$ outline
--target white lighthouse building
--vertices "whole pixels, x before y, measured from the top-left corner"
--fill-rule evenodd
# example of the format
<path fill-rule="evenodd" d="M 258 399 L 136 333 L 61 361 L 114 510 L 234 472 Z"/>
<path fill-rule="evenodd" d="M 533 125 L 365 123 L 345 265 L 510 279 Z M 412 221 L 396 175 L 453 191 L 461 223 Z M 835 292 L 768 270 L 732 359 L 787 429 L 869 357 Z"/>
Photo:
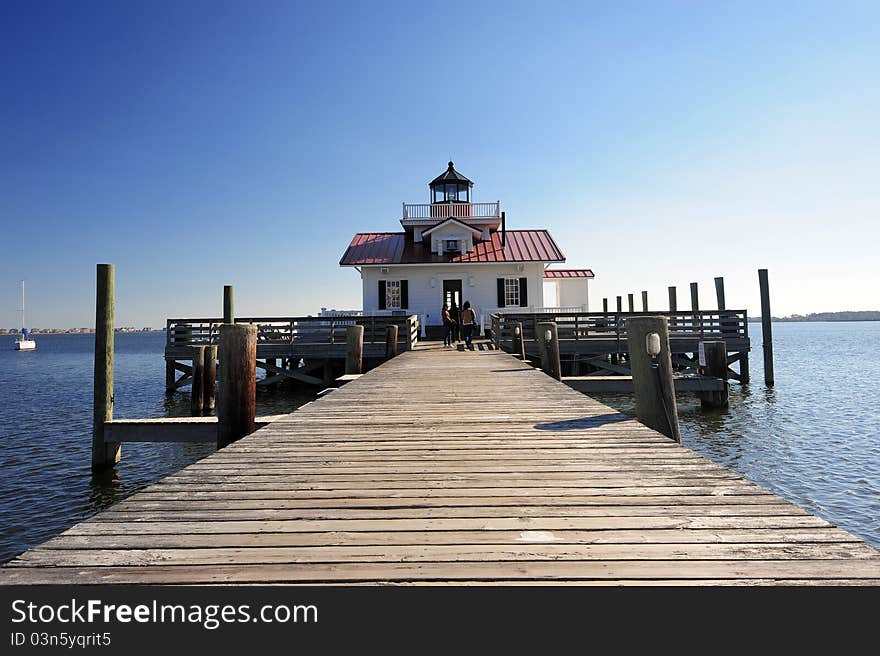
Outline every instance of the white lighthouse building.
<path fill-rule="evenodd" d="M 485 322 L 490 312 L 521 310 L 533 312 L 546 308 L 587 311 L 589 302 L 589 280 L 594 277 L 590 269 L 554 269 L 549 266 L 566 262 L 563 253 L 547 229 L 510 230 L 506 226 L 505 214 L 500 207 L 500 201 L 476 203 L 472 197 L 474 183 L 456 170 L 451 160 L 446 170 L 429 183 L 431 203 L 419 204 L 403 203 L 402 232 L 356 233 L 339 264 L 352 267 L 361 272 L 364 314 L 416 314 L 430 335 L 440 331 L 442 305 L 454 303 L 459 307 L 467 300 Z M 545 298 L 545 283 L 556 292 Z"/>

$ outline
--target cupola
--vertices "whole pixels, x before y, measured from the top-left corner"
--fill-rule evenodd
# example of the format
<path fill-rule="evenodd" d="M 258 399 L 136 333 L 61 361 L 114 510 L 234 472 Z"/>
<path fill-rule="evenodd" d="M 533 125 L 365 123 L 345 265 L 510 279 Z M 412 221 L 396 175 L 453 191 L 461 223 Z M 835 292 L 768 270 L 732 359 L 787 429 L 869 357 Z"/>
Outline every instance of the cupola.
<path fill-rule="evenodd" d="M 470 203 L 470 192 L 473 182 L 455 170 L 453 161 L 449 161 L 447 170 L 430 182 L 429 187 L 431 191 L 431 200 L 433 204 L 458 202 L 459 203 Z"/>

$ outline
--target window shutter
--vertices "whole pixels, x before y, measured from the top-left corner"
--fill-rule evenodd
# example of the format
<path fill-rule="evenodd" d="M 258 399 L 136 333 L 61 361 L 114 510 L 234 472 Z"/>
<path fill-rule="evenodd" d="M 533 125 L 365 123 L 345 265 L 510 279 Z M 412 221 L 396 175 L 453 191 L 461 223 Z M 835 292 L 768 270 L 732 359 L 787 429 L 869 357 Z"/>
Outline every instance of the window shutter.
<path fill-rule="evenodd" d="M 505 278 L 497 278 L 497 307 L 501 308 L 505 307 Z"/>
<path fill-rule="evenodd" d="M 401 309 L 408 309 L 408 280 L 400 280 L 401 300 Z"/>
<path fill-rule="evenodd" d="M 520 307 L 528 307 L 527 284 L 527 278 L 524 277 L 519 279 L 519 285 Z"/>
<path fill-rule="evenodd" d="M 382 310 L 386 308 L 386 281 L 380 280 L 378 283 L 378 309 Z"/>

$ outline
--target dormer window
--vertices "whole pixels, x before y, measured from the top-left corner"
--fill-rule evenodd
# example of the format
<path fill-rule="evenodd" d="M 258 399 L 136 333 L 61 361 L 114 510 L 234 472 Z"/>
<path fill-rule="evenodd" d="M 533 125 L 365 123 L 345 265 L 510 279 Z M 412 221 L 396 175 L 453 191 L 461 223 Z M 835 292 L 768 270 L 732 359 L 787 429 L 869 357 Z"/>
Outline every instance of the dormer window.
<path fill-rule="evenodd" d="M 460 251 L 459 240 L 455 239 L 447 239 L 446 242 L 446 251 Z"/>

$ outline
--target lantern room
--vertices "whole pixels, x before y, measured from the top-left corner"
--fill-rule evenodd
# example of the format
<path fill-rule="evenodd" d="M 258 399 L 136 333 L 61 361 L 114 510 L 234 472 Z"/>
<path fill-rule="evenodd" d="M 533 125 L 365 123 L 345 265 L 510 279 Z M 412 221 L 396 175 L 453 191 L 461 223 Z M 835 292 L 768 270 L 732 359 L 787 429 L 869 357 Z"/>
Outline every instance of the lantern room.
<path fill-rule="evenodd" d="M 432 204 L 445 203 L 471 203 L 470 191 L 473 186 L 473 182 L 455 170 L 453 161 L 448 161 L 448 169 L 429 183 Z"/>

